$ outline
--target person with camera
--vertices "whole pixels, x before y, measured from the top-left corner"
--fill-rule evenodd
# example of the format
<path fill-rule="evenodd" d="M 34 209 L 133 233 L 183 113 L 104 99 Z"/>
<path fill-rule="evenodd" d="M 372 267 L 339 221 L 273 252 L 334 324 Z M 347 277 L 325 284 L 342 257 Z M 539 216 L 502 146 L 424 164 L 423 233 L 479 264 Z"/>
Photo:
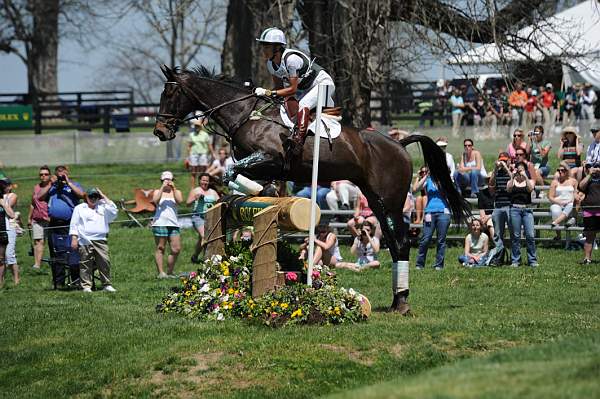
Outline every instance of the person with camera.
<path fill-rule="evenodd" d="M 51 258 L 55 259 L 55 237 L 60 236 L 67 236 L 69 232 L 69 227 L 74 208 L 84 196 L 84 192 L 80 184 L 70 179 L 70 172 L 68 167 L 64 165 L 58 165 L 54 171 L 54 175 L 50 177 L 51 184 L 40 188 L 37 196 L 41 198 L 47 196 L 49 205 L 48 212 L 50 219 L 48 226 L 49 231 L 48 240 L 48 244 Z M 65 270 L 63 265 L 59 262 L 51 262 L 53 278 L 56 286 L 61 288 L 65 283 Z M 77 280 L 79 277 L 77 270 L 74 268 L 71 269 L 71 277 L 73 281 Z"/>
<path fill-rule="evenodd" d="M 159 278 L 175 277 L 173 273 L 176 261 L 181 249 L 180 229 L 178 220 L 177 205 L 183 201 L 182 192 L 175 187 L 173 173 L 169 171 L 163 171 L 160 178 L 162 183 L 160 189 L 154 190 L 152 201 L 157 206 L 152 225 L 152 229 L 156 245 L 155 256 L 155 260 Z M 167 259 L 167 270 L 168 274 L 164 272 L 163 263 L 167 242 L 170 247 L 170 253 Z"/>
<path fill-rule="evenodd" d="M 360 271 L 370 268 L 380 268 L 380 263 L 377 259 L 377 254 L 380 249 L 380 243 L 378 238 L 373 235 L 373 227 L 370 223 L 365 222 L 360 229 L 360 235 L 355 238 L 351 250 L 352 254 L 358 257 L 356 262 L 340 262 L 336 263 L 336 268 L 343 268 L 359 272 Z"/>
<path fill-rule="evenodd" d="M 550 169 L 548 165 L 548 155 L 552 147 L 551 142 L 544 138 L 544 129 L 542 125 L 536 125 L 533 130 L 529 134 L 531 152 L 530 154 L 532 162 L 536 171 L 536 175 L 535 180 L 543 184 L 543 179 L 548 176 Z"/>
<path fill-rule="evenodd" d="M 191 190 L 186 201 L 187 206 L 193 204 L 192 225 L 198 234 L 198 238 L 196 244 L 194 252 L 191 258 L 191 263 L 199 263 L 198 257 L 202 249 L 202 242 L 204 238 L 205 231 L 204 229 L 206 212 L 218 201 L 219 195 L 215 190 L 209 187 L 210 183 L 210 176 L 208 172 L 206 172 L 199 175 L 199 186 Z"/>
<path fill-rule="evenodd" d="M 583 217 L 584 235 L 585 239 L 584 248 L 584 258 L 581 263 L 585 265 L 591 264 L 592 252 L 597 232 L 600 231 L 600 161 L 592 164 L 586 164 L 584 171 L 584 176 L 579 184 L 579 189 L 585 196 L 581 203 Z"/>
<path fill-rule="evenodd" d="M 116 219 L 118 210 L 115 204 L 99 188 L 91 188 L 86 191 L 84 198 L 85 202 L 77 205 L 74 209 L 70 224 L 69 234 L 71 238 L 71 248 L 80 254 L 80 279 L 83 292 L 92 293 L 93 275 L 95 269 L 99 270 L 99 276 L 103 286 L 103 290 L 109 292 L 116 292 L 111 283 L 110 266 L 111 268 L 107 237 L 109 230 L 109 224 Z"/>
<path fill-rule="evenodd" d="M 567 126 L 562 130 L 561 135 L 560 143 L 558 151 L 558 158 L 566 163 L 569 168 L 569 175 L 574 178 L 580 180 L 581 176 L 581 155 L 583 152 L 583 145 L 578 135 L 575 127 Z"/>
<path fill-rule="evenodd" d="M 489 184 L 489 188 L 494 197 L 494 203 L 492 215 L 493 228 L 494 232 L 493 236 L 494 248 L 490 253 L 490 265 L 499 266 L 504 252 L 504 236 L 506 225 L 508 225 L 511 241 L 513 237 L 512 227 L 510 223 L 510 209 L 511 199 L 510 194 L 507 190 L 507 186 L 512 174 L 512 167 L 510 157 L 506 151 L 499 154 L 490 178 Z"/>
<path fill-rule="evenodd" d="M 355 212 L 353 218 L 346 223 L 351 234 L 355 237 L 359 236 L 358 228 L 367 220 L 371 225 L 375 226 L 375 232 L 376 236 L 380 238 L 381 234 L 378 221 L 374 213 L 370 207 L 366 198 L 362 193 L 359 193 L 359 198 L 356 204 Z"/>
<path fill-rule="evenodd" d="M 512 228 L 511 259 L 511 267 L 520 267 L 521 251 L 521 227 L 524 231 L 526 240 L 528 263 L 530 267 L 535 267 L 539 266 L 536 251 L 533 212 L 531 208 L 531 193 L 534 188 L 534 180 L 529 178 L 526 171 L 526 164 L 523 162 L 517 162 L 514 170 L 507 184 L 507 190 L 510 195 L 511 206 L 510 207 L 510 221 Z"/>

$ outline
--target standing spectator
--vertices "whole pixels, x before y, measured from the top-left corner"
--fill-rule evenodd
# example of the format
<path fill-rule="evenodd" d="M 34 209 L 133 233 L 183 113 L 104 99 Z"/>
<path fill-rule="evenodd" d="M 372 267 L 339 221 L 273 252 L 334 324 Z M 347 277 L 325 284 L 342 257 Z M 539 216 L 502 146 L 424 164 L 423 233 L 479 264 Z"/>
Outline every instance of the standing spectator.
<path fill-rule="evenodd" d="M 56 259 L 54 248 L 55 244 L 53 236 L 68 236 L 69 230 L 70 222 L 74 208 L 79 202 L 84 195 L 83 189 L 79 183 L 70 180 L 68 167 L 64 165 L 60 165 L 55 168 L 55 173 L 51 178 L 51 184 L 41 187 L 38 193 L 39 197 L 44 198 L 47 194 L 49 207 L 48 212 L 50 219 L 48 226 L 50 230 L 48 236 L 48 243 L 51 259 Z M 54 284 L 58 287 L 64 287 L 65 281 L 65 272 L 64 265 L 59 262 L 53 261 L 51 264 Z M 75 268 L 71 268 L 71 277 L 74 282 L 79 278 L 78 272 Z"/>
<path fill-rule="evenodd" d="M 521 227 L 524 230 L 526 242 L 528 263 L 530 267 L 535 267 L 539 266 L 536 253 L 533 211 L 530 207 L 531 201 L 531 193 L 534 188 L 534 181 L 526 176 L 526 164 L 518 161 L 515 165 L 515 170 L 507 184 L 507 190 L 511 195 L 510 222 L 512 226 L 511 263 L 511 267 L 519 267 L 521 256 Z"/>
<path fill-rule="evenodd" d="M 115 204 L 97 188 L 89 188 L 85 194 L 85 201 L 75 207 L 70 223 L 71 248 L 79 252 L 80 258 L 80 279 L 83 292 L 92 293 L 93 273 L 96 268 L 99 272 L 99 276 L 103 286 L 103 290 L 109 292 L 116 292 L 111 283 L 109 250 L 107 240 L 107 235 L 109 231 L 109 225 L 117 216 L 118 211 Z"/>
<path fill-rule="evenodd" d="M 524 120 L 522 125 L 525 129 L 529 129 L 530 126 L 532 126 L 535 120 L 535 116 L 537 109 L 538 104 L 536 94 L 537 96 L 537 92 L 531 88 L 527 88 L 527 99 L 525 104 L 523 108 L 524 111 L 523 116 Z"/>
<path fill-rule="evenodd" d="M 535 180 L 537 175 L 536 171 L 533 164 L 527 160 L 527 156 L 525 151 L 522 149 L 518 149 L 516 152 L 516 157 L 515 164 L 518 163 L 523 163 L 525 166 L 525 170 L 528 178 Z M 537 183 L 542 184 L 543 184 L 543 180 Z"/>
<path fill-rule="evenodd" d="M 508 224 L 511 241 L 513 237 L 512 227 L 510 223 L 510 211 L 511 197 L 507 190 L 507 186 L 511 176 L 510 158 L 507 152 L 502 152 L 499 155 L 493 171 L 490 178 L 489 187 L 494 196 L 494 209 L 492 213 L 492 217 L 494 229 L 494 233 L 493 237 L 495 246 L 493 254 L 490 254 L 491 260 L 490 264 L 498 266 L 504 251 L 504 234 L 507 223 Z"/>
<path fill-rule="evenodd" d="M 357 257 L 357 261 L 355 263 L 347 262 L 340 262 L 336 263 L 336 268 L 345 268 L 358 272 L 370 268 L 379 268 L 380 263 L 377 259 L 377 253 L 379 252 L 380 246 L 379 239 L 374 236 L 373 226 L 369 223 L 365 222 L 360 230 L 359 236 L 355 237 L 353 244 L 351 248 L 351 253 Z"/>
<path fill-rule="evenodd" d="M 9 203 L 5 201 L 3 197 L 0 197 L 0 288 L 3 288 L 4 284 L 4 279 L 6 268 L 6 251 L 9 244 L 8 227 L 8 219 L 16 216 Z M 9 186 L 3 178 L 0 182 L 0 193 L 3 193 Z M 12 268 L 13 278 L 15 285 L 19 282 L 18 270 L 15 272 Z"/>
<path fill-rule="evenodd" d="M 349 210 L 355 208 L 360 194 L 358 187 L 348 180 L 341 180 L 331 182 L 331 190 L 327 193 L 326 198 L 329 210 L 340 210 L 338 209 Z"/>
<path fill-rule="evenodd" d="M 183 200 L 181 191 L 175 187 L 173 174 L 169 171 L 164 171 L 161 175 L 161 188 L 154 191 L 152 200 L 156 206 L 156 210 L 152 226 L 156 244 L 155 259 L 159 278 L 175 277 L 173 273 L 176 261 L 181 249 L 180 231 L 177 212 L 177 206 Z M 163 262 L 167 241 L 170 247 L 170 253 L 167 259 L 167 269 L 168 275 L 164 271 L 163 266 Z"/>
<path fill-rule="evenodd" d="M 19 268 L 16 255 L 16 243 L 18 230 L 21 234 L 22 231 L 19 220 L 20 220 L 20 213 L 14 210 L 14 217 L 6 217 L 6 227 L 9 241 L 6 249 L 5 260 L 5 264 L 12 270 L 15 284 L 16 285 L 20 282 L 19 273 Z M 18 197 L 16 193 L 12 192 L 12 183 L 9 178 L 4 178 L 5 188 L 3 193 L 2 193 L 5 204 L 9 205 L 12 210 L 16 209 Z"/>
<path fill-rule="evenodd" d="M 492 90 L 488 90 L 488 97 L 487 108 L 485 113 L 484 122 L 484 126 L 489 135 L 490 138 L 495 139 L 497 136 L 497 130 L 498 122 L 502 117 L 502 102 Z"/>
<path fill-rule="evenodd" d="M 488 255 L 489 237 L 482 230 L 482 225 L 481 221 L 477 219 L 473 219 L 470 224 L 470 233 L 466 236 L 464 246 L 464 254 L 458 257 L 459 263 L 466 267 L 481 266 L 485 266 Z"/>
<path fill-rule="evenodd" d="M 458 190 L 462 192 L 464 186 L 470 186 L 471 190 L 471 197 L 476 199 L 479 187 L 483 182 L 483 161 L 480 152 L 473 148 L 473 139 L 466 139 L 463 141 L 464 147 L 464 151 L 454 175 L 454 180 Z"/>
<path fill-rule="evenodd" d="M 519 128 L 514 130 L 513 135 L 513 139 L 508 145 L 506 151 L 510 155 L 512 162 L 516 161 L 516 152 L 518 148 L 522 148 L 525 152 L 527 157 L 530 152 L 530 148 L 528 143 L 524 139 L 524 131 Z"/>
<path fill-rule="evenodd" d="M 582 130 L 586 130 L 588 126 L 592 126 L 595 121 L 595 104 L 597 101 L 597 96 L 590 82 L 586 82 L 580 96 L 581 108 L 581 119 L 586 122 L 582 126 Z"/>
<path fill-rule="evenodd" d="M 525 105 L 528 99 L 528 95 L 523 89 L 522 83 L 518 82 L 515 86 L 515 89 L 510 95 L 508 99 L 509 104 L 511 108 L 511 115 L 513 126 L 517 127 L 522 125 L 523 119 L 523 113 Z"/>
<path fill-rule="evenodd" d="M 234 163 L 233 159 L 228 156 L 227 149 L 223 147 L 218 152 L 218 158 L 213 161 L 206 171 L 211 177 L 222 178 L 228 168 L 233 167 Z"/>
<path fill-rule="evenodd" d="M 569 176 L 577 178 L 581 171 L 581 155 L 583 152 L 583 146 L 574 126 L 567 126 L 562 130 L 558 153 L 558 157 L 562 163 L 562 161 L 566 162 L 569 168 Z"/>
<path fill-rule="evenodd" d="M 577 92 L 573 86 L 570 86 L 565 94 L 562 117 L 562 126 L 565 127 L 574 125 L 576 121 L 576 109 L 578 105 L 577 102 Z"/>
<path fill-rule="evenodd" d="M 597 232 L 600 231 L 600 164 L 586 164 L 583 178 L 579 184 L 579 190 L 586 195 L 581 203 L 583 211 L 583 220 L 585 241 L 584 246 L 584 258 L 581 263 L 585 265 L 591 264 L 592 252 Z"/>
<path fill-rule="evenodd" d="M 572 212 L 575 200 L 577 196 L 577 180 L 569 176 L 569 168 L 567 163 L 562 161 L 557 169 L 557 175 L 559 176 L 552 181 L 549 191 L 548 198 L 552 204 L 550 208 L 553 220 L 551 224 L 553 228 L 559 226 L 563 221 L 567 220 Z M 575 223 L 575 219 L 572 218 L 567 221 L 567 226 L 571 226 Z M 560 238 L 560 234 L 557 230 L 557 238 Z"/>
<path fill-rule="evenodd" d="M 416 269 L 422 269 L 425 267 L 426 257 L 429 245 L 433 236 L 434 231 L 437 231 L 437 248 L 436 259 L 434 263 L 435 270 L 442 270 L 444 266 L 446 243 L 446 237 L 451 218 L 449 206 L 445 197 L 439 190 L 437 186 L 427 172 L 416 184 L 413 191 L 420 191 L 423 187 L 426 189 L 428 201 L 425 210 L 423 233 L 419 243 L 418 256 L 416 262 Z"/>
<path fill-rule="evenodd" d="M 596 126 L 592 126 L 590 130 L 594 140 L 592 142 L 589 146 L 586 155 L 585 164 L 593 164 L 600 163 L 600 127 Z"/>
<path fill-rule="evenodd" d="M 199 186 L 191 190 L 187 198 L 186 204 L 189 205 L 193 203 L 193 207 L 192 224 L 198 234 L 198 238 L 196 244 L 194 252 L 191 258 L 191 263 L 199 263 L 198 257 L 202 249 L 202 244 L 205 234 L 204 225 L 205 227 L 205 213 L 219 200 L 219 194 L 213 189 L 209 187 L 210 181 L 210 175 L 207 173 L 202 173 L 200 176 Z"/>
<path fill-rule="evenodd" d="M 376 236 L 380 239 L 381 234 L 378 221 L 372 210 L 369 206 L 367 199 L 361 192 L 359 197 L 353 218 L 348 221 L 347 224 L 348 228 L 352 235 L 356 237 L 359 234 L 358 229 L 362 226 L 365 221 L 367 221 L 374 227 Z"/>
<path fill-rule="evenodd" d="M 40 182 L 34 186 L 31 205 L 31 209 L 28 220 L 28 226 L 32 231 L 34 258 L 34 264 L 32 268 L 37 271 L 40 271 L 45 242 L 47 238 L 47 229 L 50 219 L 48 212 L 48 194 L 42 196 L 40 194 L 43 189 L 51 184 L 50 176 L 51 172 L 48 166 L 45 165 L 39 168 L 39 178 Z"/>
<path fill-rule="evenodd" d="M 189 135 L 188 148 L 188 159 L 191 170 L 191 176 L 190 180 L 192 188 L 195 187 L 199 174 L 205 171 L 209 164 L 211 154 L 215 158 L 216 158 L 214 149 L 210 141 L 210 137 L 204 128 L 208 121 L 206 117 L 201 117 L 193 122 L 193 128 Z"/>
<path fill-rule="evenodd" d="M 541 181 L 548 176 L 549 172 L 548 159 L 548 155 L 552 147 L 550 141 L 544 138 L 544 128 L 540 125 L 536 125 L 530 137 L 531 160 L 538 175 L 536 179 L 537 181 Z"/>
<path fill-rule="evenodd" d="M 450 176 L 454 181 L 454 175 L 456 170 L 455 165 L 454 159 L 452 155 L 446 151 L 447 149 L 448 142 L 448 138 L 444 136 L 443 136 L 436 138 L 436 144 L 444 151 L 446 159 L 446 163 L 450 172 Z"/>
<path fill-rule="evenodd" d="M 481 139 L 481 130 L 483 126 L 483 122 L 487 112 L 489 105 L 484 99 L 483 96 L 479 95 L 475 103 L 468 103 L 468 106 L 473 113 L 474 135 L 476 139 Z"/>
<path fill-rule="evenodd" d="M 501 112 L 500 110 L 501 117 L 499 122 L 501 125 L 506 127 L 506 131 L 508 136 L 510 133 L 510 128 L 512 117 L 512 111 L 511 107 L 509 103 L 509 94 L 506 86 L 502 85 L 498 96 L 501 106 Z"/>
<path fill-rule="evenodd" d="M 554 123 L 556 118 L 556 111 L 555 107 L 556 101 L 556 96 L 553 90 L 553 86 L 551 83 L 547 83 L 544 91 L 540 94 L 541 99 L 540 106 L 542 111 L 543 117 L 543 123 L 547 132 L 548 131 L 550 135 L 555 124 Z"/>
<path fill-rule="evenodd" d="M 452 95 L 449 100 L 452 107 L 451 113 L 452 117 L 452 137 L 458 137 L 461 124 L 463 116 L 465 106 L 463 98 L 460 89 L 455 88 Z"/>

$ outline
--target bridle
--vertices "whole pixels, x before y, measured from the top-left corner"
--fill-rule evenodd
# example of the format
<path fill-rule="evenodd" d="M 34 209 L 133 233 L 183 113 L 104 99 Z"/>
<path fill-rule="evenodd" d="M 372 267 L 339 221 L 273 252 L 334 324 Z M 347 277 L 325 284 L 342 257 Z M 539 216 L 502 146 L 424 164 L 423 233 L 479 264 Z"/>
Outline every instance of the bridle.
<path fill-rule="evenodd" d="M 229 105 L 254 97 L 256 97 L 256 101 L 252 108 L 253 111 L 260 99 L 260 98 L 253 93 L 228 101 L 206 110 L 200 115 L 193 115 L 187 118 L 169 113 L 158 113 L 156 117 L 156 121 L 163 123 L 169 130 L 173 131 L 182 124 L 193 119 L 205 118 L 209 121 L 212 117 L 213 113 Z M 204 128 L 210 133 L 216 134 L 224 137 L 227 141 L 231 141 L 238 129 L 250 119 L 251 111 L 247 117 L 242 119 L 237 123 L 232 126 L 226 134 L 221 133 L 208 125 Z M 198 105 L 203 105 L 203 103 L 194 92 L 181 82 L 177 81 L 166 81 L 165 86 L 171 84 L 181 88 L 183 94 Z"/>

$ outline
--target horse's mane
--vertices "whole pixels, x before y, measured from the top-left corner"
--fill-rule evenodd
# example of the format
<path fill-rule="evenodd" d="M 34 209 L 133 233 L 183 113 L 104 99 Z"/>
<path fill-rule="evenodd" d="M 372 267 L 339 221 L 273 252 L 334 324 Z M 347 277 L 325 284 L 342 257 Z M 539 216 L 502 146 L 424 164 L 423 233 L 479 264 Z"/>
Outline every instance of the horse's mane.
<path fill-rule="evenodd" d="M 207 79 L 220 82 L 226 83 L 241 89 L 248 89 L 248 87 L 244 86 L 244 83 L 238 79 L 224 74 L 217 74 L 214 69 L 214 67 L 210 69 L 202 65 L 198 66 L 188 70 L 183 70 L 180 72 L 175 72 L 185 75 L 187 75 L 198 78 Z M 179 69 L 176 67 L 176 71 Z"/>

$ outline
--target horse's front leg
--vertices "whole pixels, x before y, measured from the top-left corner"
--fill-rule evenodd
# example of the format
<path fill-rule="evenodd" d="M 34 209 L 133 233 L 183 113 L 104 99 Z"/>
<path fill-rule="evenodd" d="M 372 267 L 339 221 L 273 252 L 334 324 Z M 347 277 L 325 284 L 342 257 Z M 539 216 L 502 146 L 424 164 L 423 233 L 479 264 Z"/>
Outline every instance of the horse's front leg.
<path fill-rule="evenodd" d="M 280 156 L 276 156 L 258 151 L 236 162 L 231 168 L 226 171 L 225 180 L 227 181 L 231 181 L 235 180 L 236 176 L 240 174 L 253 180 L 263 180 L 270 181 L 280 179 L 283 175 L 283 161 Z"/>

